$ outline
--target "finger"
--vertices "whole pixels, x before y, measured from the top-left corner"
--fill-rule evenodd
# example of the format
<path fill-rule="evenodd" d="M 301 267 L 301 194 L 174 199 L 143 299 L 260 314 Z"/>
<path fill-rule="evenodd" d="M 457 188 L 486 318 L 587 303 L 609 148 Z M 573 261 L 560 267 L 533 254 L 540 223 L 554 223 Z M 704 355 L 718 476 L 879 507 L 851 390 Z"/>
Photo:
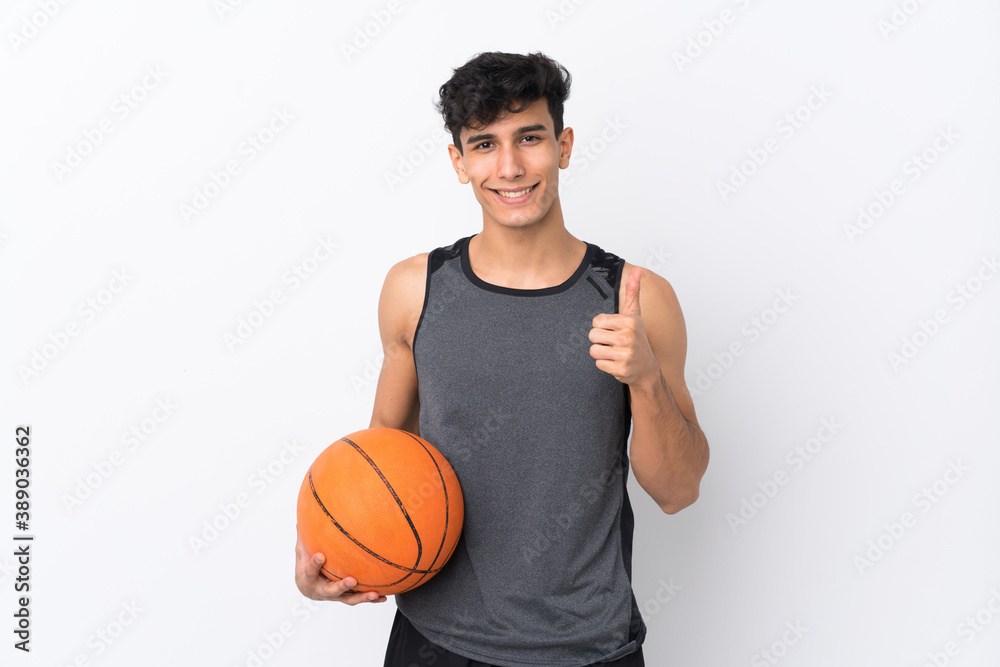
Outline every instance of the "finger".
<path fill-rule="evenodd" d="M 642 269 L 634 266 L 630 273 L 626 286 L 626 294 L 623 314 L 640 315 L 639 296 L 639 291 Z"/>
<path fill-rule="evenodd" d="M 366 602 L 371 603 L 385 602 L 388 598 L 385 596 L 380 596 L 373 592 L 365 592 L 363 593 L 358 593 L 346 594 L 340 597 L 339 600 L 347 604 L 352 606 L 357 604 Z"/>
<path fill-rule="evenodd" d="M 618 329 L 622 323 L 622 316 L 617 314 L 600 313 L 595 316 L 592 321 L 592 327 L 594 328 L 612 331 Z"/>
<path fill-rule="evenodd" d="M 591 357 L 597 360 L 606 360 L 617 361 L 620 353 L 610 346 L 598 344 L 590 345 L 589 352 Z"/>
<path fill-rule="evenodd" d="M 349 577 L 332 581 L 322 574 L 312 581 L 312 589 L 318 599 L 331 600 L 343 600 L 347 597 L 362 594 L 352 589 L 353 586 L 357 585 L 357 581 L 353 577 Z"/>
<path fill-rule="evenodd" d="M 358 591 L 351 590 L 353 586 L 357 585 L 357 580 L 349 576 L 337 581 L 332 581 L 326 580 L 322 587 L 334 597 L 341 597 L 348 595 L 353 595 L 358 594 Z"/>
<path fill-rule="evenodd" d="M 588 334 L 588 338 L 591 343 L 602 345 L 615 345 L 616 331 L 603 328 L 592 328 Z"/>
<path fill-rule="evenodd" d="M 609 374 L 617 378 L 616 371 L 618 371 L 618 365 L 613 361 L 600 359 L 596 361 L 596 367 L 600 370 Z"/>
<path fill-rule="evenodd" d="M 332 583 L 331 586 L 335 591 L 332 596 L 341 601 L 351 605 L 363 602 L 375 602 L 384 601 L 388 598 L 373 591 L 366 591 L 360 592 L 352 590 L 353 586 L 357 585 L 357 581 L 352 577 L 347 577 L 341 581 Z"/>
<path fill-rule="evenodd" d="M 324 554 L 320 553 L 316 553 L 306 562 L 304 568 L 306 576 L 311 579 L 318 577 L 322 567 L 326 561 Z"/>

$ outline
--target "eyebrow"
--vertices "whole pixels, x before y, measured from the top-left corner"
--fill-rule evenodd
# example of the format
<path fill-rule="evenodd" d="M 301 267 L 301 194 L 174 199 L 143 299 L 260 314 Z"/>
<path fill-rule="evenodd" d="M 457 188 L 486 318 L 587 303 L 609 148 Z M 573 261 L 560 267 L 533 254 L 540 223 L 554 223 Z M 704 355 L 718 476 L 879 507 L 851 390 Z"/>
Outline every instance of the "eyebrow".
<path fill-rule="evenodd" d="M 533 124 L 535 125 L 524 126 L 516 130 L 511 134 L 514 136 L 531 132 L 536 132 L 545 131 L 547 128 L 542 124 Z M 467 145 L 476 144 L 482 141 L 495 139 L 497 135 L 490 133 L 482 133 L 480 134 L 472 135 L 465 142 Z"/>

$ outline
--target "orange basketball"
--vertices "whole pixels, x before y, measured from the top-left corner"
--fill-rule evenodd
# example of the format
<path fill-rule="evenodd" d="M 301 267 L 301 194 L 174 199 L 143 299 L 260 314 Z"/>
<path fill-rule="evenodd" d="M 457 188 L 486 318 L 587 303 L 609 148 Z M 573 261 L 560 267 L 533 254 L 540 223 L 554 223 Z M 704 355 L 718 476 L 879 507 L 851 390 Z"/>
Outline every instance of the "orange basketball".
<path fill-rule="evenodd" d="M 427 441 L 406 431 L 390 428 L 370 428 L 347 435 L 325 449 L 314 461 L 301 485 L 297 506 L 298 529 L 303 545 L 310 555 L 321 551 L 327 559 L 321 572 L 335 582 L 349 575 L 357 580 L 354 591 L 393 595 L 416 588 L 439 572 L 453 552 L 461 534 L 464 517 L 464 500 L 457 476 L 443 455 Z"/>

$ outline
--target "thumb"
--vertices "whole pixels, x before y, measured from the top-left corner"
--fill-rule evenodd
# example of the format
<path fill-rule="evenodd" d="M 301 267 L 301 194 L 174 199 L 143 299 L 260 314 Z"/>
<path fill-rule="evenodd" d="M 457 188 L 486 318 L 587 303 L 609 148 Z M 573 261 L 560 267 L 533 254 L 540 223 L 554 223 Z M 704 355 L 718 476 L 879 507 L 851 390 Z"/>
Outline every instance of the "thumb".
<path fill-rule="evenodd" d="M 633 266 L 626 284 L 626 288 L 624 308 L 623 314 L 636 315 L 640 315 L 639 294 L 640 288 L 641 268 Z"/>

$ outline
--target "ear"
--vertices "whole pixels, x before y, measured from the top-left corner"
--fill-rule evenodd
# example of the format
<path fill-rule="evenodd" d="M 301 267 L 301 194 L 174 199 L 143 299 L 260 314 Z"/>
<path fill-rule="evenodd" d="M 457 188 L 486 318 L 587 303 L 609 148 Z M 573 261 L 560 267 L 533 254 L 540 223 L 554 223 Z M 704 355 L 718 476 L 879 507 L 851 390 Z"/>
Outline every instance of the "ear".
<path fill-rule="evenodd" d="M 573 145 L 574 137 L 573 129 L 570 127 L 565 127 L 559 138 L 559 169 L 565 169 L 568 167 Z"/>
<path fill-rule="evenodd" d="M 466 173 L 464 161 L 464 156 L 460 153 L 458 149 L 453 143 L 448 146 L 449 155 L 453 166 L 458 176 L 459 181 L 463 184 L 468 184 L 471 180 Z"/>

